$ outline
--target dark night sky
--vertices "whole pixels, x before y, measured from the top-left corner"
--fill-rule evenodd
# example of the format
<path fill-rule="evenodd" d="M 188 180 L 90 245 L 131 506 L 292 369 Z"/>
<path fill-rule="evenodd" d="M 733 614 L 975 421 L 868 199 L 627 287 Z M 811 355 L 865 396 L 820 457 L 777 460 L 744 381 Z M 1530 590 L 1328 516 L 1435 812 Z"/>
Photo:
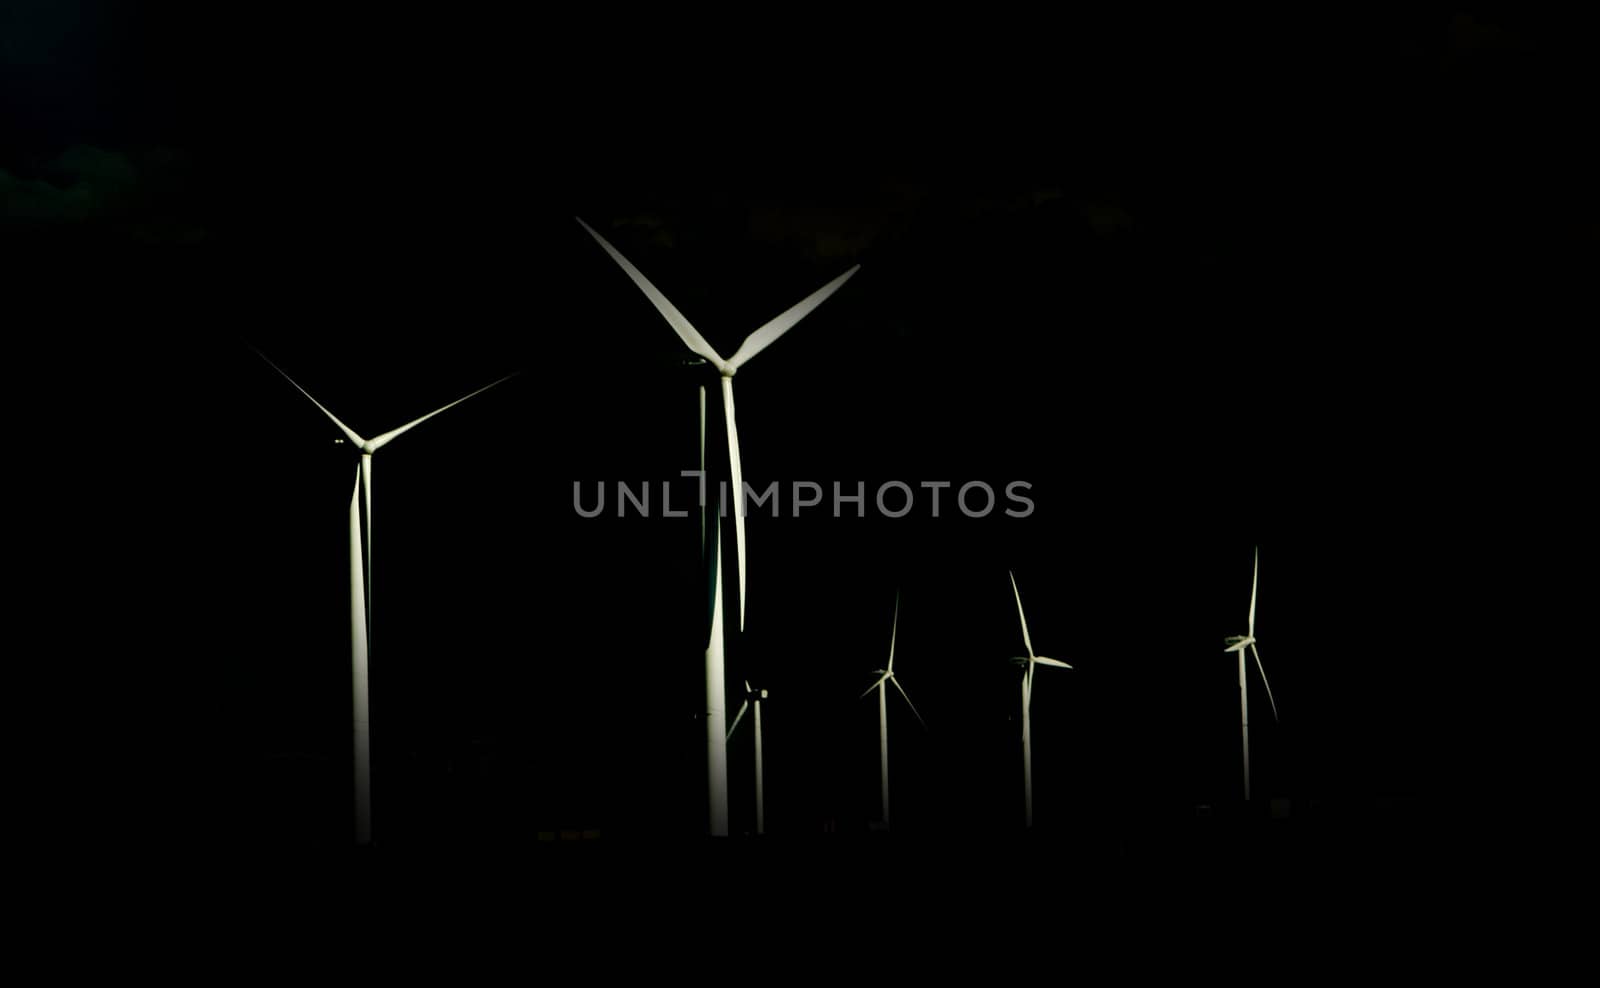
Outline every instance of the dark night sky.
<path fill-rule="evenodd" d="M 725 355 L 754 327 L 855 262 L 857 278 L 737 378 L 746 476 L 752 481 L 1029 480 L 1038 509 L 1029 520 L 758 518 L 750 524 L 750 630 L 730 651 L 730 676 L 767 684 L 769 819 L 775 834 L 863 829 L 877 806 L 874 704 L 854 699 L 883 660 L 896 586 L 904 593 L 897 669 L 934 729 L 925 736 L 891 707 L 897 830 L 982 834 L 1012 829 L 1020 812 L 1011 656 L 1020 648 L 1005 570 L 1017 571 L 1037 648 L 1079 667 L 1042 673 L 1035 711 L 1037 817 L 1050 829 L 1181 818 L 1236 792 L 1237 704 L 1224 636 L 1242 631 L 1253 543 L 1263 552 L 1259 638 L 1285 720 L 1252 697 L 1257 788 L 1338 814 L 1430 812 L 1480 799 L 1504 770 L 1498 729 L 1472 711 L 1506 605 L 1482 576 L 1527 533 L 1506 522 L 1506 450 L 1540 456 L 1502 384 L 1530 380 L 1560 263 L 1595 247 L 1595 197 L 1570 110 L 1592 37 L 1487 5 L 1368 21 L 1327 13 L 1268 22 L 1043 23 L 997 12 L 980 24 L 749 23 L 725 46 L 710 24 L 644 27 L 475 11 L 298 16 L 286 6 L 85 3 L 10 3 L 2 38 L 6 85 L 0 187 L 24 308 L 51 336 L 27 376 L 94 397 L 67 410 L 95 431 L 100 468 L 63 498 L 103 533 L 88 559 L 67 539 L 40 593 L 67 583 L 106 602 L 85 655 L 109 676 L 115 752 L 90 756 L 142 819 L 125 825 L 177 842 L 339 843 L 348 722 L 344 528 L 354 458 L 327 422 L 243 345 L 257 344 L 360 433 L 384 431 L 516 368 L 524 375 L 402 438 L 378 456 L 374 713 L 379 823 L 396 843 L 522 841 L 535 831 L 599 828 L 609 837 L 694 834 L 701 810 L 694 522 L 574 517 L 572 482 L 658 481 L 693 463 L 694 383 L 674 334 L 571 218 L 581 214 L 645 271 Z M 736 827 L 748 826 L 748 737 L 730 747 Z"/>

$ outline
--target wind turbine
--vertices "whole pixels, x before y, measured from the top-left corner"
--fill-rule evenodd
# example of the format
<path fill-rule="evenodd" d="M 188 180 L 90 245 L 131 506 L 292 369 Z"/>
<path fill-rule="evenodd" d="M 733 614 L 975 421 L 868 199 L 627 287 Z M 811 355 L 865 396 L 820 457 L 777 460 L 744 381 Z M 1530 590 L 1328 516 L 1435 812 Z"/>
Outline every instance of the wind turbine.
<path fill-rule="evenodd" d="M 1256 647 L 1254 624 L 1259 566 L 1259 547 L 1255 551 L 1251 599 L 1247 625 L 1247 634 L 1243 636 L 1230 636 L 1225 639 L 1225 652 L 1238 652 L 1238 679 L 1240 692 L 1244 798 L 1247 802 L 1251 799 L 1247 680 L 1247 668 L 1244 654 L 1247 647 L 1254 657 L 1272 707 L 1275 722 L 1279 719 L 1275 702 Z"/>
<path fill-rule="evenodd" d="M 732 379 L 740 367 L 779 338 L 841 287 L 859 268 L 858 264 L 752 332 L 729 359 L 724 360 L 671 302 L 622 254 L 582 219 L 574 218 L 629 276 L 692 352 L 714 367 L 720 375 L 728 449 L 730 478 L 734 493 L 734 519 L 739 587 L 739 630 L 743 632 L 746 603 L 746 573 L 743 482 L 736 423 Z M 710 638 L 705 652 L 706 684 L 706 722 L 709 831 L 714 836 L 728 835 L 726 756 L 726 717 L 724 644 L 721 616 L 723 590 L 720 567 L 716 567 Z M 704 386 L 699 387 L 701 478 L 705 476 L 706 395 Z M 712 553 L 721 553 L 719 540 L 710 541 Z M 704 539 L 706 507 L 702 502 L 702 527 Z"/>
<path fill-rule="evenodd" d="M 755 831 L 758 836 L 764 834 L 764 781 L 763 744 L 761 714 L 761 702 L 769 696 L 766 689 L 755 690 L 744 680 L 745 696 L 727 733 L 727 737 L 730 741 L 747 710 L 753 711 L 753 722 L 755 753 L 754 764 L 755 792 Z"/>
<path fill-rule="evenodd" d="M 875 690 L 878 694 L 878 716 L 880 731 L 880 771 L 881 819 L 884 827 L 888 828 L 890 821 L 890 801 L 886 686 L 891 683 L 899 691 L 925 730 L 927 725 L 894 674 L 893 668 L 898 619 L 899 595 L 897 591 L 888 664 L 886 668 L 873 670 L 873 674 L 880 678 L 857 699 L 862 699 Z"/>
<path fill-rule="evenodd" d="M 733 392 L 733 378 L 739 368 L 774 342 L 835 292 L 860 269 L 855 265 L 796 304 L 753 331 L 729 358 L 723 359 L 667 298 L 633 265 L 594 229 L 579 219 L 580 223 L 617 263 L 653 304 L 690 350 L 714 366 L 720 375 L 732 486 L 734 490 L 737 563 L 739 576 L 740 632 L 744 628 L 746 576 L 743 483 Z"/>
<path fill-rule="evenodd" d="M 372 576 L 372 487 L 373 454 L 396 438 L 425 421 L 515 376 L 508 375 L 397 428 L 365 440 L 341 421 L 260 351 L 255 352 L 330 419 L 360 452 L 360 465 L 357 472 L 357 489 L 353 494 L 350 514 L 353 719 L 356 801 L 356 841 L 368 845 L 372 839 L 371 806 L 369 684 L 368 676 L 373 607 Z"/>
<path fill-rule="evenodd" d="M 1035 665 L 1044 665 L 1072 669 L 1072 665 L 1050 658 L 1037 656 L 1034 652 L 1014 574 L 1009 572 L 1016 600 L 1027 656 L 1017 657 L 1013 661 L 1025 667 L 1022 683 L 1022 743 L 1024 779 L 1025 827 L 1031 828 L 1033 823 L 1030 710 Z"/>

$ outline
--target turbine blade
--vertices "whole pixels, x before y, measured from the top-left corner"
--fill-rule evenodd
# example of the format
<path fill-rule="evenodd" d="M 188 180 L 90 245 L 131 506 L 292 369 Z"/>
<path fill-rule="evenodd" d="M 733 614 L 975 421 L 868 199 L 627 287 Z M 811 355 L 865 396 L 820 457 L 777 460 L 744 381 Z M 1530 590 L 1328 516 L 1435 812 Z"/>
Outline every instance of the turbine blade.
<path fill-rule="evenodd" d="M 736 423 L 734 401 L 731 378 L 722 377 L 722 384 L 733 496 L 733 508 L 736 539 L 736 553 L 739 584 L 739 630 L 743 633 L 745 615 L 746 579 L 745 521 L 743 511 L 743 496 L 742 469 Z"/>
<path fill-rule="evenodd" d="M 864 698 L 880 687 L 884 682 L 890 678 L 889 674 L 885 673 L 857 698 L 858 700 Z"/>
<path fill-rule="evenodd" d="M 1033 683 L 1034 677 L 1035 661 L 1030 657 L 1025 674 L 1025 689 L 1027 709 L 1031 711 L 1031 701 L 1033 693 Z"/>
<path fill-rule="evenodd" d="M 352 641 L 353 651 L 362 667 L 361 672 L 364 676 L 367 648 L 367 619 L 365 589 L 366 570 L 362 544 L 361 499 L 362 486 L 361 468 L 358 464 L 352 494 L 349 516 L 349 553 L 350 557 Z"/>
<path fill-rule="evenodd" d="M 891 644 L 887 669 L 888 673 L 892 674 L 895 654 L 895 648 L 897 632 L 898 613 L 900 596 L 897 589 L 896 602 L 891 637 Z"/>
<path fill-rule="evenodd" d="M 1064 662 L 1052 658 L 1040 657 L 1035 657 L 1034 661 L 1040 664 L 1063 668 L 1072 669 L 1072 666 Z"/>
<path fill-rule="evenodd" d="M 721 372 L 727 364 L 672 303 L 636 268 L 602 236 L 581 219 L 576 219 L 606 251 L 654 305 L 691 351 L 707 359 Z"/>
<path fill-rule="evenodd" d="M 698 388 L 699 406 L 699 464 L 701 492 L 700 516 L 702 541 L 702 553 L 706 547 L 707 507 L 705 493 L 705 453 L 706 423 L 706 396 L 705 387 L 702 383 Z"/>
<path fill-rule="evenodd" d="M 720 630 L 719 610 L 721 593 L 720 548 L 720 523 L 714 523 L 708 528 L 707 554 L 707 590 L 708 594 L 706 615 L 707 625 L 707 648 Z"/>
<path fill-rule="evenodd" d="M 409 430 L 439 414 L 518 375 L 522 371 L 518 371 L 503 377 L 398 428 L 382 434 L 373 439 L 371 448 L 373 453 Z"/>
<path fill-rule="evenodd" d="M 732 723 L 727 730 L 726 738 L 731 739 L 749 706 L 749 700 L 742 702 Z"/>
<path fill-rule="evenodd" d="M 1278 720 L 1278 713 L 1273 695 L 1263 667 L 1254 643 L 1251 643 L 1250 648 L 1251 652 L 1254 657 L 1267 691 L 1274 715 L 1275 722 Z"/>
<path fill-rule="evenodd" d="M 780 337 L 829 297 L 859 270 L 860 265 L 856 265 L 798 303 L 757 329 L 748 336 L 727 362 L 728 368 L 736 370 Z"/>
<path fill-rule="evenodd" d="M 259 350 L 252 347 L 255 352 L 307 398 L 332 421 L 359 450 L 365 442 L 362 438 L 342 422 L 330 411 L 313 397 L 309 393 Z"/>
<path fill-rule="evenodd" d="M 1253 637 L 1254 633 L 1253 624 L 1256 610 L 1257 582 L 1259 567 L 1259 551 L 1258 546 L 1255 553 L 1255 560 L 1252 579 L 1252 593 L 1247 628 L 1247 634 Z"/>
<path fill-rule="evenodd" d="M 899 690 L 919 722 L 926 731 L 927 724 L 904 689 L 895 677 L 890 676 L 889 681 Z"/>
<path fill-rule="evenodd" d="M 1030 659 L 1034 658 L 1034 653 L 1025 618 L 1019 593 L 1013 573 L 1009 571 L 1019 614 L 1024 640 Z M 1029 668 L 1031 677 L 1031 663 Z"/>
<path fill-rule="evenodd" d="M 361 458 L 361 473 L 365 505 L 365 540 L 366 552 L 364 561 L 365 573 L 365 594 L 367 614 L 368 636 L 370 641 L 373 602 L 372 583 L 373 551 L 373 460 L 370 454 L 364 454 Z"/>

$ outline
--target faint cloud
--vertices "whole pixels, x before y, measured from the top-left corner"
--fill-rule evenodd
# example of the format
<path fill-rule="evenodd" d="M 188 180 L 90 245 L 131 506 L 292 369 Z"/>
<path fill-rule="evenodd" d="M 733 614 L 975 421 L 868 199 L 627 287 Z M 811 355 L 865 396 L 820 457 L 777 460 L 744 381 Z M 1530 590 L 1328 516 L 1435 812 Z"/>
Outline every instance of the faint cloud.
<path fill-rule="evenodd" d="M 1136 224 L 1134 218 L 1128 211 L 1116 204 L 1098 201 L 1086 201 L 1079 204 L 1079 208 L 1095 234 L 1102 236 L 1111 236 L 1126 233 L 1132 230 Z"/>
<path fill-rule="evenodd" d="M 1448 28 L 1448 46 L 1450 55 L 1454 58 L 1467 58 L 1484 53 L 1492 52 L 1527 51 L 1533 47 L 1529 39 L 1471 13 L 1457 11 L 1451 17 Z"/>
<path fill-rule="evenodd" d="M 612 230 L 623 229 L 635 231 L 641 239 L 655 246 L 669 249 L 676 246 L 676 239 L 668 226 L 664 217 L 660 214 L 652 212 L 643 212 L 620 218 L 611 223 Z"/>
<path fill-rule="evenodd" d="M 51 158 L 35 170 L 38 177 L 25 177 L 0 168 L 0 220 L 17 226 L 45 229 L 92 224 L 101 232 L 128 236 L 143 243 L 189 243 L 205 238 L 205 230 L 174 215 L 163 206 L 171 203 L 163 193 L 172 191 L 178 183 L 185 159 L 180 151 L 160 147 L 136 155 L 87 145 L 76 145 Z"/>
<path fill-rule="evenodd" d="M 92 194 L 87 187 L 72 187 L 63 189 L 39 179 L 22 179 L 0 169 L 0 215 L 7 220 L 29 222 L 82 221 L 92 213 Z"/>

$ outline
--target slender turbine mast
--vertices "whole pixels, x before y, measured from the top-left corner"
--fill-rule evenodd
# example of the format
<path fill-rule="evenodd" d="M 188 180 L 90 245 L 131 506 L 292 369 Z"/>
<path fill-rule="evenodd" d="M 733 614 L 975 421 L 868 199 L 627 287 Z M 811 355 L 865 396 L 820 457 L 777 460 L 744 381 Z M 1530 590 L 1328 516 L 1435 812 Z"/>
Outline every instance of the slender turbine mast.
<path fill-rule="evenodd" d="M 1034 652 L 1014 574 L 1010 573 L 1025 645 L 1028 654 L 1012 660 L 1025 668 L 1022 683 L 1022 749 L 1023 759 L 1025 827 L 1031 829 L 1033 822 L 1033 805 L 1031 759 L 1031 736 L 1030 713 L 1035 665 L 1044 665 L 1072 669 L 1072 665 L 1050 658 L 1037 656 Z"/>
<path fill-rule="evenodd" d="M 350 530 L 354 772 L 355 780 L 356 842 L 368 845 L 372 840 L 370 748 L 369 664 L 373 608 L 372 574 L 373 546 L 372 500 L 373 496 L 373 456 L 378 450 L 421 423 L 515 376 L 508 375 L 397 428 L 365 440 L 347 426 L 268 358 L 257 349 L 260 356 L 329 418 L 360 452 L 356 492 L 353 496 L 350 514 Z"/>
<path fill-rule="evenodd" d="M 1250 608 L 1247 623 L 1247 634 L 1243 636 L 1230 636 L 1225 639 L 1225 652 L 1238 652 L 1238 679 L 1240 695 L 1244 799 L 1248 802 L 1251 798 L 1249 731 L 1247 683 L 1247 668 L 1244 654 L 1247 647 L 1254 658 L 1272 707 L 1275 722 L 1279 719 L 1276 705 L 1256 647 L 1254 624 L 1259 566 L 1259 551 L 1258 546 L 1255 551 Z"/>
<path fill-rule="evenodd" d="M 755 831 L 758 836 L 764 834 L 764 764 L 761 707 L 762 701 L 768 697 L 767 689 L 752 689 L 748 680 L 744 680 L 745 696 L 727 733 L 727 738 L 731 740 L 746 712 L 751 711 L 753 715 L 754 745 L 755 819 Z"/>
<path fill-rule="evenodd" d="M 891 684 L 899 691 L 914 714 L 925 730 L 927 725 L 894 674 L 893 670 L 900 598 L 897 591 L 888 663 L 885 668 L 872 671 L 879 678 L 857 699 L 863 699 L 876 689 L 880 742 L 880 775 L 881 821 L 886 830 L 890 825 L 890 795 L 886 687 Z"/>
<path fill-rule="evenodd" d="M 720 374 L 731 483 L 734 495 L 734 521 L 739 592 L 739 630 L 743 632 L 746 608 L 746 574 L 743 482 L 733 394 L 733 377 L 740 367 L 783 335 L 842 286 L 859 268 L 858 264 L 752 332 L 729 359 L 722 358 L 682 314 L 631 262 L 579 217 L 577 221 L 636 284 L 691 351 L 711 364 Z M 715 837 L 728 835 L 726 759 L 726 707 L 721 613 L 721 573 L 717 576 L 712 637 L 706 651 L 706 668 L 709 830 Z M 701 388 L 701 477 L 704 473 L 705 398 Z"/>

